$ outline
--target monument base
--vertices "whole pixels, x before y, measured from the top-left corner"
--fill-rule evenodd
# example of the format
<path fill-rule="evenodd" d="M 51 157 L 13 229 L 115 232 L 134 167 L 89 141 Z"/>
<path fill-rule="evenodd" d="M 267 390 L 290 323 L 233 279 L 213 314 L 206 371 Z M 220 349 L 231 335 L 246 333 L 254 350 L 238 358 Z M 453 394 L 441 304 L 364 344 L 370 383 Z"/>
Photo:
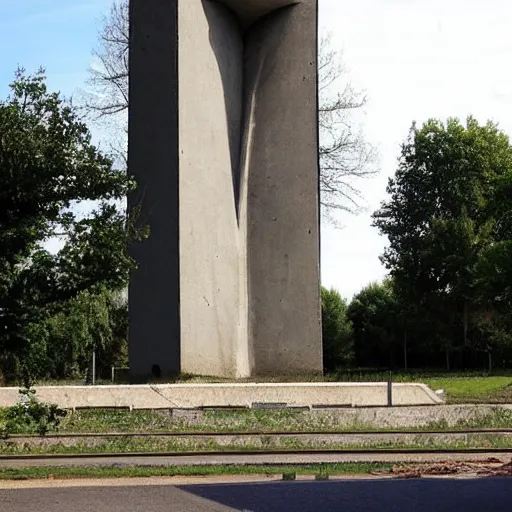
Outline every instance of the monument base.
<path fill-rule="evenodd" d="M 254 408 L 299 407 L 316 408 L 371 407 L 388 405 L 388 383 L 246 383 L 200 384 L 190 384 L 173 384 L 130 386 L 121 385 L 103 386 L 38 386 L 34 388 L 38 399 L 68 409 L 79 408 L 124 407 L 132 409 L 183 409 L 206 408 Z M 433 405 L 444 403 L 427 385 L 418 383 L 394 383 L 392 387 L 392 403 L 397 406 L 414 405 Z M 19 388 L 0 388 L 0 407 L 9 407 L 19 402 Z"/>

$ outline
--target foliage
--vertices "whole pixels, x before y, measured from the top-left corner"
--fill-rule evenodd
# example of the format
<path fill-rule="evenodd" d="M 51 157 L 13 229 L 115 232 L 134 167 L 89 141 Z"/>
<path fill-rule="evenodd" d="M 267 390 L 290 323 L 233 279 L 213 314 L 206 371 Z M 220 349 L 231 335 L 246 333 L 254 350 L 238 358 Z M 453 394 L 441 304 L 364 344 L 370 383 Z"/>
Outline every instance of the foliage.
<path fill-rule="evenodd" d="M 80 295 L 97 294 L 102 289 L 114 290 L 123 288 L 134 265 L 127 253 L 128 241 L 148 234 L 133 228 L 133 219 L 128 219 L 119 203 L 134 186 L 126 174 L 113 168 L 111 159 L 100 152 L 91 142 L 90 133 L 72 105 L 47 89 L 43 70 L 30 77 L 20 69 L 10 87 L 11 93 L 7 100 L 0 102 L 0 252 L 0 348 L 4 362 L 9 359 L 12 369 L 17 364 L 11 356 L 15 354 L 24 365 L 39 328 L 60 308 Z M 52 240 L 60 239 L 61 249 L 53 253 L 44 247 Z"/>
<path fill-rule="evenodd" d="M 353 299 L 348 308 L 347 316 L 353 326 L 354 332 L 355 363 L 359 365 L 382 367 L 394 366 L 399 333 L 400 329 L 398 305 L 394 295 L 391 281 L 386 281 L 382 284 L 372 283 L 359 292 Z"/>
<path fill-rule="evenodd" d="M 363 91 L 356 90 L 347 80 L 347 71 L 338 52 L 332 49 L 331 39 L 329 35 L 321 38 L 319 52 L 319 100 L 320 161 L 321 173 L 320 177 L 321 201 L 325 214 L 338 210 L 356 212 L 360 209 L 362 197 L 356 182 L 376 173 L 377 152 L 374 146 L 367 140 L 355 114 L 366 105 L 367 99 Z M 127 112 L 129 101 L 128 77 L 129 73 L 129 0 L 114 0 L 109 13 L 103 20 L 99 35 L 99 46 L 94 49 L 95 65 L 91 68 L 87 85 L 89 90 L 84 93 L 84 103 L 86 111 L 112 134 L 112 144 L 121 160 L 126 164 L 127 132 Z"/>
<path fill-rule="evenodd" d="M 321 292 L 322 298 L 322 330 L 324 370 L 329 372 L 337 369 L 342 366 L 347 366 L 351 362 L 353 355 L 353 348 L 352 327 L 347 317 L 347 303 L 336 290 L 330 289 L 322 288 Z"/>
<path fill-rule="evenodd" d="M 317 465 L 284 466 L 280 465 L 236 465 L 232 464 L 226 465 L 209 465 L 181 466 L 175 465 L 146 467 L 142 466 L 104 467 L 100 466 L 92 467 L 42 467 L 10 468 L 0 469 L 0 480 L 8 480 L 47 479 L 51 474 L 53 478 L 118 478 L 188 476 L 237 475 L 261 474 L 270 475 L 281 475 L 287 472 L 295 472 L 301 474 L 318 474 L 322 472 L 331 475 L 362 474 L 375 474 L 375 472 L 391 472 L 393 464 L 377 463 L 324 463 Z"/>
<path fill-rule="evenodd" d="M 430 343 L 446 351 L 446 365 L 450 365 L 449 354 L 471 349 L 484 350 L 490 354 L 498 340 L 503 341 L 507 338 L 487 335 L 482 344 L 482 333 L 490 328 L 489 320 L 503 314 L 503 306 L 508 304 L 511 281 L 510 267 L 507 263 L 510 249 L 510 210 L 507 204 L 512 174 L 512 150 L 507 136 L 492 122 L 482 125 L 469 116 L 464 127 L 457 119 L 450 119 L 445 123 L 432 119 L 419 128 L 413 125 L 404 145 L 395 178 L 390 179 L 387 190 L 390 197 L 373 216 L 374 224 L 390 242 L 382 257 L 394 281 L 399 300 L 410 308 L 408 316 L 417 325 L 435 322 L 436 329 L 429 328 Z"/>
<path fill-rule="evenodd" d="M 66 411 L 53 404 L 49 404 L 41 402 L 35 397 L 36 391 L 27 386 L 20 390 L 20 401 L 15 405 L 8 408 L 3 415 L 5 422 L 0 431 L 3 437 L 7 437 L 12 434 L 22 433 L 35 431 L 41 436 L 46 435 L 49 431 L 58 429 L 61 419 L 67 415 Z"/>
<path fill-rule="evenodd" d="M 93 293 L 86 291 L 64 304 L 59 304 L 53 313 L 37 324 L 31 325 L 32 343 L 24 362 L 34 379 L 60 379 L 80 377 L 90 370 L 92 351 L 96 352 L 96 371 L 98 376 L 109 376 L 111 366 L 126 366 L 127 348 L 128 315 L 126 299 L 120 294 L 104 289 Z"/>

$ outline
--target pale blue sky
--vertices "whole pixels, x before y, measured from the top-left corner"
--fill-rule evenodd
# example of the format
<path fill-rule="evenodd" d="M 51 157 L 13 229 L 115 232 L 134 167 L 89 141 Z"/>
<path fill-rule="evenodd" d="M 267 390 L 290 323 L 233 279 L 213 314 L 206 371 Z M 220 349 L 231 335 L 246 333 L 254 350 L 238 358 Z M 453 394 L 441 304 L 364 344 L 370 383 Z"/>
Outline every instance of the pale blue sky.
<path fill-rule="evenodd" d="M 321 25 L 333 32 L 335 49 L 344 49 L 344 58 L 354 84 L 367 89 L 369 101 L 362 119 L 369 137 L 380 148 L 382 173 L 361 186 L 371 213 L 385 197 L 386 180 L 394 172 L 400 144 L 413 120 L 421 122 L 430 117 L 465 116 L 471 112 L 482 122 L 490 118 L 498 122 L 507 133 L 512 134 L 512 31 L 512 2 L 508 0 L 330 0 L 320 0 Z M 47 70 L 49 87 L 70 96 L 84 85 L 102 14 L 108 13 L 112 0 L 0 0 L 0 97 L 5 97 L 18 64 L 31 72 L 43 65 Z M 386 243 L 370 225 L 369 212 L 356 217 L 342 215 L 339 220 L 345 227 L 341 230 L 326 226 L 322 232 L 322 284 L 338 288 L 344 296 L 350 297 L 369 281 L 381 279 L 385 273 L 378 258 Z"/>
<path fill-rule="evenodd" d="M 0 95 L 3 99 L 8 94 L 8 85 L 12 80 L 15 71 L 18 66 L 26 68 L 27 72 L 34 72 L 41 66 L 46 67 L 49 86 L 53 89 L 61 90 L 66 96 L 70 96 L 84 83 L 91 58 L 91 52 L 97 40 L 98 22 L 103 13 L 107 12 L 110 5 L 110 0 L 0 0 L 0 46 L 1 50 L 0 69 Z"/>

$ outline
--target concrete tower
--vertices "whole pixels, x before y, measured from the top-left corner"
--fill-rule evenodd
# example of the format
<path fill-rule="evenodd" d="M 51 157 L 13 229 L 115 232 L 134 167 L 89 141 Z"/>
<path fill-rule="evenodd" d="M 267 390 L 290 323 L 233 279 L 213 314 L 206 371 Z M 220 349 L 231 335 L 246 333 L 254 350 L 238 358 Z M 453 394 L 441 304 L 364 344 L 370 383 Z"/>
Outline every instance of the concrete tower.
<path fill-rule="evenodd" d="M 146 242 L 134 244 L 130 252 L 140 266 L 132 277 L 129 292 L 130 322 L 130 371 L 136 381 L 155 375 L 168 376 L 179 372 L 236 377 L 276 374 L 287 375 L 322 372 L 322 357 L 319 270 L 319 197 L 317 67 L 317 0 L 131 0 L 129 146 L 129 170 L 140 186 L 129 200 L 129 208 L 140 207 L 140 222 L 150 226 L 151 235 Z"/>

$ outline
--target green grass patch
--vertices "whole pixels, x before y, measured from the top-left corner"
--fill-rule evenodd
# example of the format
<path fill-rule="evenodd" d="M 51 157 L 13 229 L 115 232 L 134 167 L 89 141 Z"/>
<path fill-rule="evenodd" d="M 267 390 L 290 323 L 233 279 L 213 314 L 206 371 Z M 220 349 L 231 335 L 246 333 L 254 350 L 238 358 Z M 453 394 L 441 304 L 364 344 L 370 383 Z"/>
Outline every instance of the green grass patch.
<path fill-rule="evenodd" d="M 452 377 L 424 379 L 425 384 L 429 385 L 433 389 L 444 389 L 449 403 L 512 403 L 512 377 L 500 376 L 488 376 L 486 377 Z"/>
<path fill-rule="evenodd" d="M 509 371 L 502 374 L 491 375 L 481 372 L 430 372 L 413 371 L 406 373 L 392 373 L 392 382 L 419 382 L 424 383 L 434 390 L 441 389 L 445 390 L 445 397 L 448 403 L 512 403 L 512 375 Z M 343 372 L 329 376 L 329 380 L 352 382 L 386 382 L 389 377 L 389 372 L 367 372 L 363 371 L 357 371 Z"/>
<path fill-rule="evenodd" d="M 21 480 L 46 479 L 51 475 L 54 479 L 113 478 L 154 477 L 192 476 L 255 475 L 275 475 L 293 472 L 303 475 L 328 474 L 332 476 L 339 475 L 364 475 L 374 471 L 385 472 L 392 470 L 393 464 L 369 463 L 341 463 L 337 464 L 301 465 L 254 465 L 182 466 L 148 467 L 137 466 L 115 467 L 69 467 L 1 468 L 0 473 L 0 480 Z"/>
<path fill-rule="evenodd" d="M 105 410 L 98 409 L 70 412 L 62 419 L 59 429 L 59 433 L 106 433 L 110 432 L 125 433 L 145 432 L 149 433 L 170 432 L 214 432 L 212 433 L 279 431 L 285 432 L 296 431 L 302 432 L 327 430 L 340 431 L 351 429 L 363 430 L 369 426 L 355 423 L 349 427 L 340 425 L 334 416 L 312 413 L 308 411 L 280 410 L 261 410 L 253 409 L 245 411 L 205 411 L 197 419 L 173 418 L 168 411 L 127 411 Z M 21 426 L 17 433 L 31 434 L 36 432 L 30 425 Z M 3 412 L 0 408 L 0 424 Z"/>
<path fill-rule="evenodd" d="M 62 421 L 58 432 L 64 434 L 87 433 L 104 433 L 113 432 L 120 433 L 199 432 L 225 433 L 238 432 L 270 433 L 275 432 L 299 432 L 328 431 L 341 433 L 347 431 L 384 431 L 389 429 L 375 427 L 355 420 L 348 424 L 341 424 L 336 414 L 328 411 L 253 410 L 242 411 L 206 411 L 196 419 L 172 418 L 168 412 L 97 410 L 86 410 L 68 414 Z M 411 428 L 405 425 L 401 428 L 391 430 L 415 430 L 419 431 L 432 430 L 462 430 L 470 428 L 512 428 L 512 410 L 499 409 L 485 416 L 480 415 L 448 425 L 445 421 L 432 422 L 424 426 Z M 20 425 L 19 434 L 35 434 L 35 428 L 30 425 Z M 3 410 L 0 408 L 0 426 L 2 422 Z"/>
<path fill-rule="evenodd" d="M 404 449 L 454 449 L 477 448 L 496 448 L 507 449 L 512 448 L 512 441 L 509 436 L 494 436 L 486 434 L 479 434 L 456 440 L 440 439 L 433 435 L 416 436 L 411 440 L 384 440 L 376 439 L 363 442 L 343 443 L 326 440 L 306 440 L 294 437 L 281 437 L 261 436 L 250 439 L 233 441 L 226 443 L 220 443 L 212 439 L 206 440 L 184 439 L 155 439 L 149 438 L 129 439 L 119 438 L 95 442 L 82 441 L 72 446 L 57 443 L 37 445 L 12 441 L 0 441 L 0 454 L 5 455 L 36 454 L 98 454 L 177 453 L 189 452 L 260 451 L 282 450 L 287 451 L 324 449 L 345 450 Z"/>
<path fill-rule="evenodd" d="M 90 433 L 113 432 L 127 433 L 134 432 L 152 432 L 177 431 L 187 426 L 187 422 L 182 420 L 172 419 L 168 411 L 157 412 L 136 410 L 132 411 L 120 410 L 98 410 L 89 410 L 70 412 L 63 420 L 60 427 L 60 432 L 73 433 Z"/>

